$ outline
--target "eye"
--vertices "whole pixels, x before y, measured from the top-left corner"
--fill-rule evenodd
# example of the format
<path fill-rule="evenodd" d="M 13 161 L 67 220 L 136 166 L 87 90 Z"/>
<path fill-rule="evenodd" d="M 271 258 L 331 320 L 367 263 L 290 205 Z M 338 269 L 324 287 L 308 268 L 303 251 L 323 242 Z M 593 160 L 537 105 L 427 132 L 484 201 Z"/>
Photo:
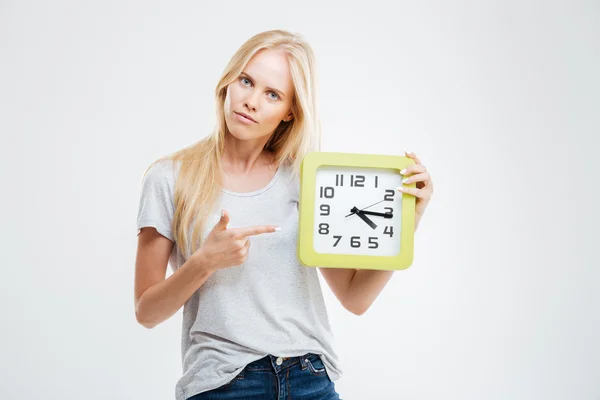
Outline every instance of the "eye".
<path fill-rule="evenodd" d="M 270 96 L 271 94 L 275 96 L 276 97 L 269 97 L 273 100 L 277 100 L 279 99 L 279 95 L 277 93 L 273 92 L 269 92 Z"/>
<path fill-rule="evenodd" d="M 247 85 L 251 84 L 251 82 L 248 78 L 244 77 L 242 77 L 241 76 L 240 81 L 244 86 L 249 86 Z M 248 84 L 245 83 L 248 82 Z"/>

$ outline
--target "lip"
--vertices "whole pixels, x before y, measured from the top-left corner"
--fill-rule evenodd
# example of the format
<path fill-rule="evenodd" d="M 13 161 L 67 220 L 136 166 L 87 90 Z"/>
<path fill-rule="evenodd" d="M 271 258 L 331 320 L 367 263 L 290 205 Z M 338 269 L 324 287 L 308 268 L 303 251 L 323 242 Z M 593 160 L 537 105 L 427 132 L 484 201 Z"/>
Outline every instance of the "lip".
<path fill-rule="evenodd" d="M 257 123 L 257 121 L 253 119 L 253 118 L 248 115 L 244 113 L 235 112 L 234 110 L 234 113 L 241 117 L 242 121 L 245 122 L 250 122 Z"/>

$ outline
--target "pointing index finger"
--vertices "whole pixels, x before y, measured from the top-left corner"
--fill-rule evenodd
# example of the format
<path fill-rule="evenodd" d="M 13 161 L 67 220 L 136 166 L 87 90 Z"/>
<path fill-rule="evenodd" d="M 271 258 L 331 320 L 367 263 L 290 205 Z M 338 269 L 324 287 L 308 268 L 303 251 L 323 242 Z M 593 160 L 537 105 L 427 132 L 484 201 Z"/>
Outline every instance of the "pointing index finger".
<path fill-rule="evenodd" d="M 229 230 L 233 232 L 235 237 L 239 238 L 244 237 L 279 231 L 282 229 L 273 225 L 264 225 L 262 226 L 255 226 L 243 228 L 234 228 Z"/>

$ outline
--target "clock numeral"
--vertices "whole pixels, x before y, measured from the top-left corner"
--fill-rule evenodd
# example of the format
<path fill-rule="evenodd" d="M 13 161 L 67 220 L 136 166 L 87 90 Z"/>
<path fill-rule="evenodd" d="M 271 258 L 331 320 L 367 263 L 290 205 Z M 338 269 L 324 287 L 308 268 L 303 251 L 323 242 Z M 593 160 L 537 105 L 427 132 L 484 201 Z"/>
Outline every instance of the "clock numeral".
<path fill-rule="evenodd" d="M 336 174 L 336 186 L 343 186 L 343 174 Z"/>
<path fill-rule="evenodd" d="M 323 197 L 328 198 L 333 198 L 334 196 L 334 188 L 332 187 L 320 187 L 320 197 L 323 198 Z"/>
<path fill-rule="evenodd" d="M 390 207 L 386 207 L 384 208 L 385 212 L 389 213 L 393 213 L 393 208 Z"/>
<path fill-rule="evenodd" d="M 365 176 L 361 175 L 356 175 L 351 175 L 351 186 L 354 187 L 364 187 Z"/>
<path fill-rule="evenodd" d="M 388 234 L 391 237 L 393 237 L 393 226 L 386 226 L 384 229 L 384 234 Z"/>
<path fill-rule="evenodd" d="M 369 237 L 369 248 L 378 248 L 378 243 L 377 241 L 378 237 Z"/>
<path fill-rule="evenodd" d="M 385 192 L 384 200 L 387 201 L 393 201 L 394 196 L 395 192 L 394 190 L 388 189 Z"/>
<path fill-rule="evenodd" d="M 339 242 L 342 237 L 343 236 L 338 236 L 334 235 L 334 237 L 333 235 L 334 239 L 336 239 L 335 243 L 334 243 L 333 247 L 336 247 L 337 246 Z"/>
<path fill-rule="evenodd" d="M 360 240 L 359 242 L 360 237 L 358 236 L 352 236 L 351 239 L 351 247 L 355 248 L 359 248 L 361 245 Z"/>
<path fill-rule="evenodd" d="M 330 206 L 327 204 L 322 204 L 320 205 L 320 209 L 321 211 L 320 216 L 329 216 L 330 214 Z"/>
<path fill-rule="evenodd" d="M 329 234 L 329 224 L 327 223 L 320 223 L 319 226 L 319 234 L 325 235 Z"/>
<path fill-rule="evenodd" d="M 379 187 L 378 186 L 378 176 L 375 176 L 375 188 Z"/>

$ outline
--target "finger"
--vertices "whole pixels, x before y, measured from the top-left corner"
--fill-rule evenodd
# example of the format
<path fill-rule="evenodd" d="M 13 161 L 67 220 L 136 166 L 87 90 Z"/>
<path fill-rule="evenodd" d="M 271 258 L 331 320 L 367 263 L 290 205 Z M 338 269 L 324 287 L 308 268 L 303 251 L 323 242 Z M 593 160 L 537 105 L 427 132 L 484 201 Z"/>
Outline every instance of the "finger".
<path fill-rule="evenodd" d="M 239 237 L 237 238 L 256 235 L 275 232 L 280 230 L 280 228 L 273 225 L 267 225 L 263 226 L 258 226 L 243 228 L 236 228 L 228 230 L 233 233 L 235 237 Z"/>
<path fill-rule="evenodd" d="M 429 180 L 431 175 L 427 172 L 423 172 L 425 173 L 421 173 L 414 175 L 413 175 L 402 180 L 402 183 L 407 184 L 409 184 L 415 182 L 425 182 Z"/>
<path fill-rule="evenodd" d="M 238 249 L 236 253 L 237 255 L 242 257 L 246 255 L 248 250 L 248 248 L 247 244 L 249 241 L 245 244 L 245 245 Z"/>
<path fill-rule="evenodd" d="M 411 164 L 405 168 L 400 171 L 401 176 L 402 175 L 410 175 L 412 174 L 426 172 L 427 170 L 425 166 L 420 164 Z"/>
<path fill-rule="evenodd" d="M 239 237 L 241 238 L 236 238 L 234 241 L 235 243 L 238 247 L 238 249 L 242 249 L 248 246 L 249 240 L 249 238 L 247 237 Z"/>
<path fill-rule="evenodd" d="M 246 242 L 244 248 L 244 254 L 248 254 L 250 245 L 251 243 L 251 242 L 247 237 Z"/>
<path fill-rule="evenodd" d="M 421 163 L 420 159 L 416 156 L 416 154 L 407 150 L 405 150 L 405 154 L 410 158 L 414 160 L 416 164 L 421 164 Z"/>
<path fill-rule="evenodd" d="M 227 226 L 229 222 L 229 215 L 226 210 L 222 210 L 221 213 L 221 217 L 220 219 L 215 226 L 214 229 L 215 230 L 221 231 L 226 230 Z"/>
<path fill-rule="evenodd" d="M 422 198 L 424 194 L 423 193 L 421 189 L 408 187 L 399 187 L 396 189 L 400 192 L 420 198 Z"/>

